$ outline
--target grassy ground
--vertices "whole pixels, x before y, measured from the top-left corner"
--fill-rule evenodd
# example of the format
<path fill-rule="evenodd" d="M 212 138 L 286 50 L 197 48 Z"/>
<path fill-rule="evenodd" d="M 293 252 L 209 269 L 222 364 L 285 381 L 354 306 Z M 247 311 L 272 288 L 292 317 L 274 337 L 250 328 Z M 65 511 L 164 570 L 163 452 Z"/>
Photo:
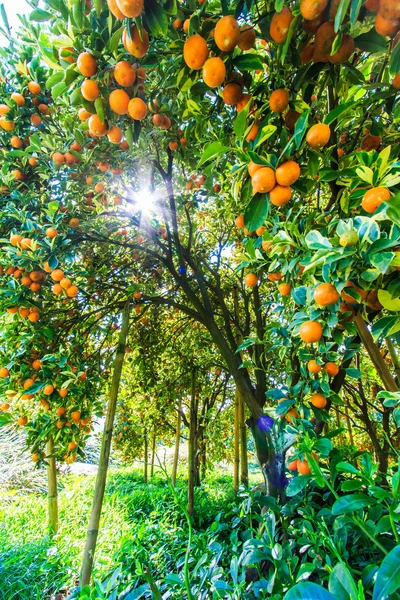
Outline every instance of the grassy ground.
<path fill-rule="evenodd" d="M 60 519 L 60 531 L 53 539 L 46 533 L 46 517 L 47 501 L 45 496 L 9 494 L 0 498 L 0 600 L 41 600 L 52 597 L 55 591 L 76 585 L 84 543 L 94 484 L 94 476 L 67 475 L 62 477 L 62 490 L 59 497 Z M 139 470 L 120 470 L 111 472 L 106 492 L 96 556 L 95 578 L 101 578 L 113 568 L 115 552 L 119 561 L 129 554 L 130 559 L 147 561 L 150 554 L 155 570 L 168 568 L 168 557 L 167 548 L 177 544 L 183 548 L 187 534 L 182 515 L 172 497 L 166 481 L 160 476 L 154 477 L 149 485 L 144 485 L 142 475 Z M 217 513 L 233 501 L 232 477 L 215 474 L 198 492 L 196 499 L 197 509 L 195 527 L 203 529 L 211 523 Z M 180 485 L 180 493 L 184 501 L 186 490 L 184 481 Z"/>

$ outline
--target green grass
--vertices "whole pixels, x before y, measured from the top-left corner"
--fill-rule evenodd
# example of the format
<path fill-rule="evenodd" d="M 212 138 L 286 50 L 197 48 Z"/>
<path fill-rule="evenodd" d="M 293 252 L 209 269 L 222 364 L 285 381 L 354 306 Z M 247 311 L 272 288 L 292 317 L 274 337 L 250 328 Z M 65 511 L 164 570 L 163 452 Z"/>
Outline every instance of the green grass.
<path fill-rule="evenodd" d="M 93 493 L 94 476 L 62 476 L 62 488 L 59 498 L 60 530 L 54 538 L 48 537 L 46 523 L 47 498 L 40 495 L 17 495 L 0 497 L 0 600 L 32 600 L 48 598 L 57 590 L 73 587 L 77 582 Z M 165 479 L 158 474 L 145 486 L 140 470 L 125 470 L 110 472 L 103 508 L 101 525 L 96 552 L 94 578 L 103 578 L 118 563 L 135 560 L 146 562 L 150 558 L 154 571 L 164 573 L 171 568 L 178 555 L 184 551 L 187 537 L 186 524 Z M 231 478 L 216 474 L 196 492 L 196 516 L 193 523 L 196 528 L 203 529 L 210 525 L 218 512 L 226 509 L 234 500 Z M 186 483 L 181 480 L 178 484 L 178 491 L 184 503 L 186 495 Z"/>

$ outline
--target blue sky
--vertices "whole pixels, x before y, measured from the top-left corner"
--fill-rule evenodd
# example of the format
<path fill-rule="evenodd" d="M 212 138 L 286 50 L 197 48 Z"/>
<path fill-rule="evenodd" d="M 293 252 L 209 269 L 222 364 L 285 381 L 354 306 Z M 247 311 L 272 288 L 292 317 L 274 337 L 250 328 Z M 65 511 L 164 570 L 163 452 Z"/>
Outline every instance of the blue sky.
<path fill-rule="evenodd" d="M 4 6 L 6 11 L 10 27 L 14 32 L 18 27 L 20 22 L 17 16 L 19 14 L 27 14 L 32 10 L 25 0 L 0 0 L 0 4 Z M 6 39 L 0 34 L 0 44 L 4 44 Z"/>

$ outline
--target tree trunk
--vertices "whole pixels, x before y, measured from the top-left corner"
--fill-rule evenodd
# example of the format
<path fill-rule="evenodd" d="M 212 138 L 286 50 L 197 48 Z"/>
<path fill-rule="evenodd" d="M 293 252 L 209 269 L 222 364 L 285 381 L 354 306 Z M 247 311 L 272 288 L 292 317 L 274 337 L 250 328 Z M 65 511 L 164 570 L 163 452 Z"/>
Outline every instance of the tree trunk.
<path fill-rule="evenodd" d="M 201 481 L 205 479 L 207 471 L 207 447 L 206 442 L 203 438 L 201 445 L 200 463 L 201 465 L 201 474 L 199 474 L 199 483 L 200 485 Z"/>
<path fill-rule="evenodd" d="M 240 476 L 242 485 L 248 488 L 248 464 L 247 441 L 247 435 L 245 417 L 245 405 L 239 392 L 239 418 L 240 440 Z"/>
<path fill-rule="evenodd" d="M 380 352 L 378 347 L 373 340 L 372 336 L 362 315 L 359 311 L 354 318 L 359 335 L 382 382 L 386 390 L 395 392 L 398 391 L 397 385 L 385 361 Z"/>
<path fill-rule="evenodd" d="M 55 534 L 58 530 L 58 496 L 57 481 L 56 462 L 54 454 L 54 441 L 52 436 L 47 442 L 46 448 L 47 464 L 48 462 L 47 471 L 48 493 L 48 527 L 51 534 Z"/>
<path fill-rule="evenodd" d="M 99 462 L 91 513 L 84 552 L 82 566 L 80 582 L 81 588 L 90 583 L 92 571 L 94 556 L 97 540 L 108 467 L 114 422 L 122 369 L 125 353 L 126 341 L 129 329 L 129 325 L 130 305 L 128 300 L 122 315 L 122 322 L 117 351 L 114 363 L 114 368 L 109 397 L 106 416 L 103 433 Z"/>
<path fill-rule="evenodd" d="M 175 486 L 176 482 L 177 470 L 179 458 L 179 452 L 181 432 L 181 420 L 182 400 L 180 400 L 179 407 L 177 414 L 176 434 L 175 437 L 175 445 L 173 463 L 171 479 L 172 485 Z"/>
<path fill-rule="evenodd" d="M 398 381 L 400 380 L 400 362 L 399 357 L 396 351 L 396 349 L 392 341 L 389 337 L 386 337 L 385 340 L 387 346 L 391 357 Z"/>
<path fill-rule="evenodd" d="M 148 482 L 148 438 L 147 431 L 145 428 L 144 439 L 144 483 L 147 484 Z"/>
<path fill-rule="evenodd" d="M 237 493 L 239 488 L 239 465 L 240 461 L 239 436 L 240 429 L 239 428 L 239 394 L 237 386 L 235 389 L 234 404 L 234 473 L 233 477 L 234 481 L 234 492 Z"/>
<path fill-rule="evenodd" d="M 196 441 L 197 419 L 196 379 L 196 372 L 195 367 L 192 366 L 191 379 L 190 415 L 188 449 L 188 512 L 191 517 L 194 512 L 194 491 L 196 475 Z"/>
<path fill-rule="evenodd" d="M 155 452 L 156 444 L 156 431 L 155 424 L 153 428 L 152 445 L 151 464 L 151 469 L 150 476 L 153 477 L 154 473 Z"/>
<path fill-rule="evenodd" d="M 347 404 L 346 403 L 344 408 L 346 420 L 348 431 L 350 444 L 354 446 L 354 440 L 351 422 L 349 416 Z"/>

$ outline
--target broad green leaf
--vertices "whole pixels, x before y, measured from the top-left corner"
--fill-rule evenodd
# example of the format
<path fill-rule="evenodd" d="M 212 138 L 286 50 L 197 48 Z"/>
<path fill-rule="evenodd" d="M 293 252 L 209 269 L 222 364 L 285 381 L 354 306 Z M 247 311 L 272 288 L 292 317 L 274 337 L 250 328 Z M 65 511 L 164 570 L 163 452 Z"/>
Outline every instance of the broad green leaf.
<path fill-rule="evenodd" d="M 300 475 L 292 478 L 290 482 L 287 488 L 286 487 L 286 492 L 287 496 L 291 497 L 296 495 L 305 488 L 308 483 L 312 477 L 311 475 Z"/>
<path fill-rule="evenodd" d="M 294 132 L 294 139 L 297 150 L 300 146 L 307 128 L 309 114 L 309 110 L 303 112 L 296 122 Z"/>
<path fill-rule="evenodd" d="M 319 231 L 311 230 L 307 235 L 305 239 L 307 245 L 309 249 L 321 249 L 332 248 L 332 245 L 327 238 L 323 237 Z"/>
<path fill-rule="evenodd" d="M 241 71 L 256 70 L 263 70 L 263 62 L 261 59 L 261 57 L 255 54 L 242 54 L 233 59 L 232 63 L 237 69 Z"/>
<path fill-rule="evenodd" d="M 153 35 L 158 36 L 166 36 L 168 29 L 168 19 L 167 14 L 163 8 L 161 4 L 160 4 L 154 0 L 146 0 L 145 10 L 146 16 L 150 31 Z"/>
<path fill-rule="evenodd" d="M 377 573 L 373 596 L 373 600 L 383 600 L 395 592 L 400 588 L 400 546 L 396 546 L 384 559 Z"/>
<path fill-rule="evenodd" d="M 397 43 L 391 55 L 389 65 L 389 69 L 390 73 L 393 77 L 399 73 L 400 71 L 400 47 Z"/>
<path fill-rule="evenodd" d="M 356 48 L 358 48 L 363 51 L 373 53 L 377 53 L 387 51 L 388 43 L 384 36 L 381 35 L 376 32 L 375 28 L 373 28 L 368 32 L 357 36 L 354 40 Z"/>
<path fill-rule="evenodd" d="M 339 3 L 338 8 L 334 22 L 334 28 L 335 32 L 338 32 L 340 28 L 342 22 L 347 12 L 350 2 L 350 0 L 343 0 Z"/>
<path fill-rule="evenodd" d="M 324 123 L 328 125 L 338 119 L 338 117 L 347 112 L 351 110 L 354 110 L 355 104 L 354 100 L 349 102 L 345 103 L 339 105 L 328 113 L 327 117 L 324 119 Z"/>
<path fill-rule="evenodd" d="M 400 297 L 396 298 L 392 298 L 391 294 L 387 291 L 382 289 L 378 291 L 378 298 L 383 307 L 392 312 L 396 311 L 400 311 Z"/>
<path fill-rule="evenodd" d="M 337 600 L 334 595 L 327 591 L 322 587 L 316 584 L 309 582 L 302 582 L 297 584 L 286 593 L 283 600 Z"/>
<path fill-rule="evenodd" d="M 357 587 L 351 574 L 347 567 L 342 563 L 338 563 L 334 568 L 329 578 L 329 591 L 332 592 L 337 600 L 351 600 L 357 598 Z"/>
<path fill-rule="evenodd" d="M 347 495 L 338 499 L 333 505 L 332 510 L 332 514 L 336 516 L 350 513 L 361 510 L 367 507 L 371 507 L 374 503 L 373 499 L 362 493 L 357 494 Z"/>
<path fill-rule="evenodd" d="M 42 22 L 47 21 L 52 17 L 51 13 L 42 9 L 34 9 L 29 15 L 29 20 L 31 21 Z"/>
<path fill-rule="evenodd" d="M 232 149 L 228 146 L 224 146 L 221 142 L 213 142 L 207 145 L 204 150 L 200 160 L 198 164 L 199 166 L 214 158 L 215 158 L 228 152 Z"/>
<path fill-rule="evenodd" d="M 245 210 L 244 217 L 245 224 L 246 228 L 250 231 L 255 231 L 259 227 L 263 225 L 266 217 L 268 213 L 269 205 L 268 194 L 260 194 L 256 193 L 250 201 Z"/>

